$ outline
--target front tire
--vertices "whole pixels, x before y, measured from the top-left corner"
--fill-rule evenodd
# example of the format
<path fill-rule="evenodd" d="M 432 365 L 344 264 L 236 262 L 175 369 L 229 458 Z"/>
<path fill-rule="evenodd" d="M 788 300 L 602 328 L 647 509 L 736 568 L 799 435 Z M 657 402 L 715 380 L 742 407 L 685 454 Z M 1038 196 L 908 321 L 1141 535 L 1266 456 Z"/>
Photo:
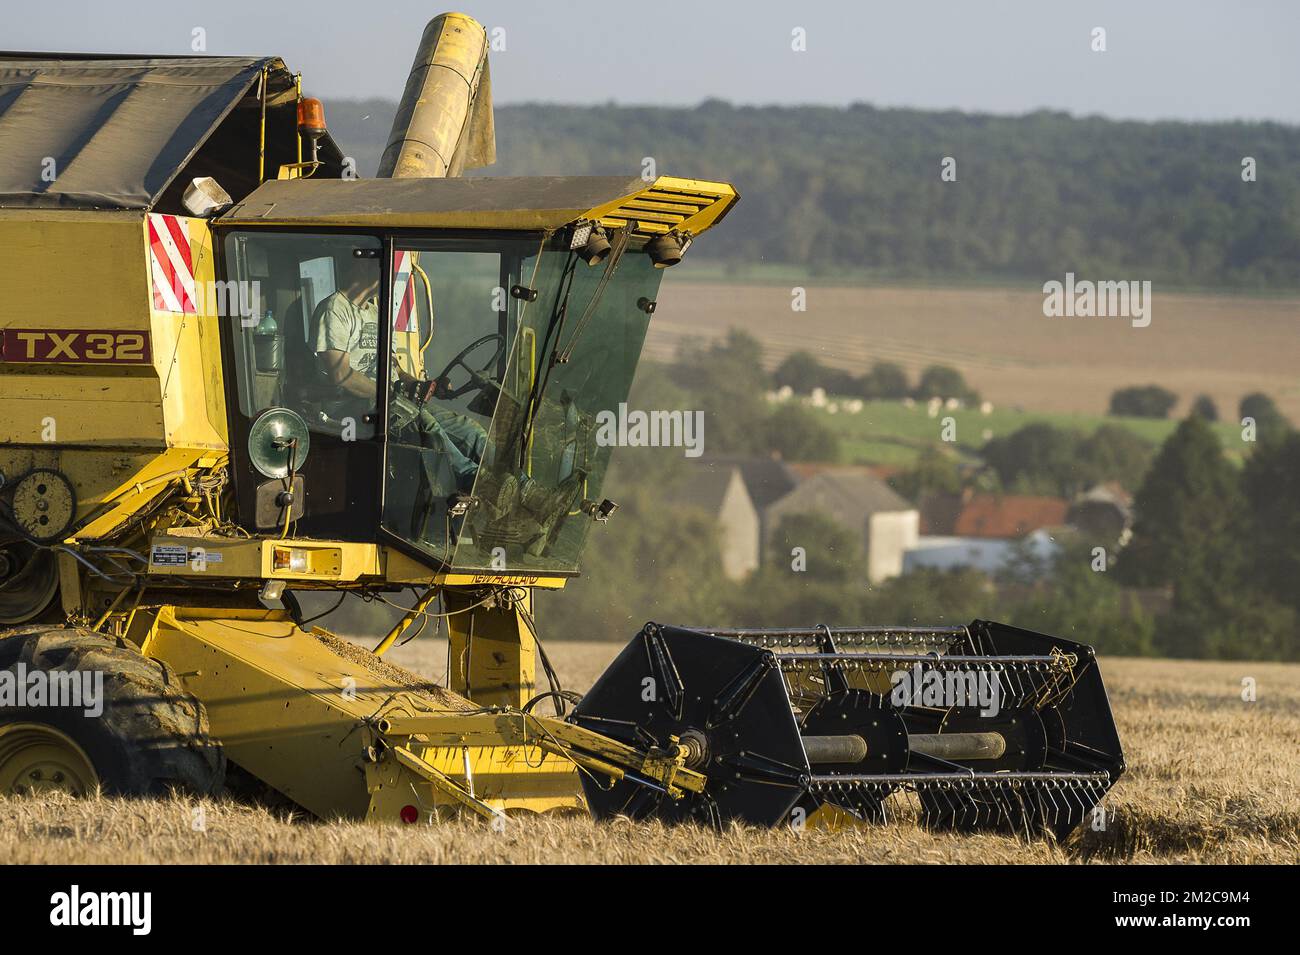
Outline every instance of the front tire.
<path fill-rule="evenodd" d="M 227 760 L 219 745 L 209 737 L 208 717 L 201 702 L 181 688 L 173 672 L 165 663 L 145 657 L 129 642 L 79 628 L 29 626 L 0 635 L 0 679 L 15 687 L 21 675 L 41 671 L 67 686 L 78 680 L 83 688 L 102 682 L 101 713 L 86 716 L 85 697 L 81 706 L 0 705 L 0 795 L 56 789 L 82 796 L 97 786 L 110 795 L 159 796 L 173 791 L 202 796 L 222 791 Z"/>

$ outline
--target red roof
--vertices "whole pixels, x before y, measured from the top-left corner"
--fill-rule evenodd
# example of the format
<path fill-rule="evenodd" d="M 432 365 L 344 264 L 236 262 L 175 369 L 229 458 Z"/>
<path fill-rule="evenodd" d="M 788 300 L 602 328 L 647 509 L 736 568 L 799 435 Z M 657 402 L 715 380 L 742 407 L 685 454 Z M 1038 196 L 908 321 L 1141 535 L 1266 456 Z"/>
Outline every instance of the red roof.
<path fill-rule="evenodd" d="M 976 495 L 967 502 L 958 515 L 954 528 L 954 536 L 1001 538 L 1018 538 L 1040 528 L 1065 524 L 1068 504 L 1064 499 L 1047 497 Z"/>
<path fill-rule="evenodd" d="M 955 495 L 932 495 L 922 505 L 922 534 L 934 535 L 988 538 L 1019 538 L 1040 528 L 1061 526 L 1067 522 L 1068 502 L 1061 498 L 1040 496 L 972 494 L 963 499 Z"/>

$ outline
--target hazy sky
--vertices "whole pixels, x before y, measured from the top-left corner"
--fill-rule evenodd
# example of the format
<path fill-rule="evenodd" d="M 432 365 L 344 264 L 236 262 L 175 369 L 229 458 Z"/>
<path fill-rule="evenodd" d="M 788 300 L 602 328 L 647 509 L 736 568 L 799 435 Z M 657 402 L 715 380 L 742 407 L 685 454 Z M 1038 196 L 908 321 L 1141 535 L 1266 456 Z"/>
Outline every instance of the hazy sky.
<path fill-rule="evenodd" d="M 584 2 L 549 0 L 470 0 L 460 8 L 491 28 L 503 28 L 506 50 L 492 54 L 493 88 L 498 104 L 523 101 L 693 104 L 711 96 L 741 103 L 877 104 L 1012 113 L 1044 108 L 1125 118 L 1266 119 L 1300 124 L 1300 0 L 1133 0 L 1085 3 L 1062 0 L 910 0 L 822 2 L 815 0 L 655 0 Z M 221 2 L 61 0 L 57 3 L 6 4 L 3 45 L 9 49 L 164 53 L 189 53 L 193 28 L 205 29 L 208 54 L 280 54 L 293 69 L 303 70 L 307 92 L 328 97 L 399 96 L 423 24 L 444 9 L 438 2 L 323 0 L 310 4 L 239 0 Z M 1105 27 L 1108 51 L 1098 54 L 1089 48 L 1093 27 Z M 807 52 L 791 51 L 793 29 L 806 30 Z"/>

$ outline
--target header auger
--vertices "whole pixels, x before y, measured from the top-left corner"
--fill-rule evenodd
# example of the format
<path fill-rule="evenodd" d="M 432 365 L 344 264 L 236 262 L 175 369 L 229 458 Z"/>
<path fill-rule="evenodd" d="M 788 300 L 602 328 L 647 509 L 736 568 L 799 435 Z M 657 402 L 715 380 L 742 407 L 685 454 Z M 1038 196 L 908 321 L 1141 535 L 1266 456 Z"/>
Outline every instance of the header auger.
<path fill-rule="evenodd" d="M 596 417 L 626 401 L 662 275 L 739 200 L 729 183 L 677 178 L 458 178 L 495 156 L 485 33 L 471 18 L 447 13 L 425 29 L 377 180 L 358 180 L 327 130 L 322 108 L 278 58 L 0 55 L 0 203 L 0 623 L 0 757 L 0 791 L 218 792 L 233 778 L 257 780 L 315 815 L 409 824 L 460 812 L 494 820 L 503 813 L 573 811 L 713 824 L 874 824 L 912 807 L 927 826 L 1064 834 L 1081 822 L 1124 768 L 1108 705 L 1090 648 L 989 622 L 942 629 L 691 630 L 648 624 L 583 698 L 560 689 L 537 639 L 532 595 L 575 576 L 587 539 L 615 510 L 604 485 L 611 449 L 596 440 Z M 305 619 L 298 593 L 385 597 L 411 588 L 418 598 L 400 622 L 362 649 Z M 434 616 L 446 625 L 451 664 L 445 688 L 391 664 L 384 654 Z M 4 696 L 19 674 L 40 679 L 104 675 L 102 715 Z M 54 178 L 32 157 L 55 157 Z"/>

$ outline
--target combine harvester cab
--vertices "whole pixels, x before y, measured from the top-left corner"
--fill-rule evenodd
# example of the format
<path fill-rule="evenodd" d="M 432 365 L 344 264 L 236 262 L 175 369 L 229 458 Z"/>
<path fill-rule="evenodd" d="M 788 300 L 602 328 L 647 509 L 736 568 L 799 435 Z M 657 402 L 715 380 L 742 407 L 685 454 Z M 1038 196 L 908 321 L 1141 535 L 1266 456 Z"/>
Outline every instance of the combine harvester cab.
<path fill-rule="evenodd" d="M 696 631 L 648 625 L 583 700 L 561 687 L 537 638 L 532 595 L 573 578 L 588 538 L 616 508 L 603 487 L 612 448 L 597 439 L 597 419 L 627 399 L 663 273 L 739 199 L 730 184 L 665 177 L 459 178 L 495 158 L 486 34 L 471 18 L 446 13 L 426 27 L 377 179 L 360 180 L 326 130 L 322 108 L 278 58 L 0 57 L 0 298 L 11 305 L 0 319 L 0 627 L 0 672 L 101 670 L 114 676 L 102 721 L 31 707 L 0 710 L 0 790 L 220 793 L 227 762 L 318 816 L 412 823 L 463 810 L 492 820 L 507 812 L 567 811 L 759 824 L 878 822 L 909 792 L 929 825 L 1064 833 L 1082 820 L 1123 767 L 1092 651 L 1075 644 L 986 622 L 951 630 Z M 380 600 L 409 589 L 416 599 L 369 651 L 312 624 L 296 594 Z M 448 684 L 441 688 L 383 658 L 435 622 L 450 640 Z M 971 677 L 996 672 L 997 708 L 929 699 L 927 677 Z M 917 674 L 918 698 L 899 701 L 890 682 L 895 670 Z"/>

